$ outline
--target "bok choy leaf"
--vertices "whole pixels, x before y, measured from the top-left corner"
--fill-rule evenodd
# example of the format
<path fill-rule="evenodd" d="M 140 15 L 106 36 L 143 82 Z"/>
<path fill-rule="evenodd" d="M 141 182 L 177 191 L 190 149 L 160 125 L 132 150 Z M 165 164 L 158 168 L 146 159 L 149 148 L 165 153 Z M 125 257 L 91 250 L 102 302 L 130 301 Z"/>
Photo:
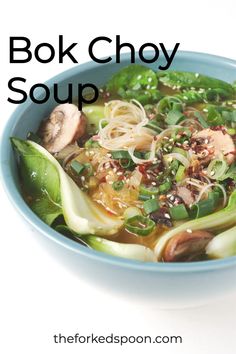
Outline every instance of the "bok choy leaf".
<path fill-rule="evenodd" d="M 155 261 L 155 257 L 153 251 L 147 247 L 143 246 L 144 245 L 132 244 L 120 243 L 108 240 L 104 238 L 93 235 L 80 235 L 74 232 L 64 225 L 57 225 L 56 230 L 65 235 L 78 239 L 93 249 L 99 251 L 115 256 L 125 258 L 142 261 L 151 262 Z"/>
<path fill-rule="evenodd" d="M 117 232 L 122 225 L 122 221 L 118 218 L 112 217 L 104 210 L 99 209 L 96 205 L 75 183 L 65 172 L 58 162 L 46 149 L 34 142 L 21 140 L 13 137 L 11 140 L 14 147 L 17 151 L 20 157 L 19 164 L 21 177 L 27 193 L 32 200 L 29 205 L 41 219 L 50 226 L 57 216 L 63 214 L 66 223 L 72 230 L 81 234 L 111 235 Z"/>
<path fill-rule="evenodd" d="M 219 232 L 235 225 L 236 223 L 236 190 L 234 190 L 231 195 L 229 199 L 228 205 L 224 208 L 216 212 L 198 219 L 192 220 L 182 224 L 171 230 L 159 238 L 156 244 L 154 251 L 156 255 L 158 260 L 161 260 L 163 252 L 168 241 L 174 236 L 183 231 L 192 230 L 206 230 L 214 232 Z"/>
<path fill-rule="evenodd" d="M 234 256 L 236 255 L 236 226 L 232 228 L 222 233 L 221 233 L 212 239 L 209 243 L 206 248 L 206 252 L 210 258 L 223 258 L 227 257 Z"/>

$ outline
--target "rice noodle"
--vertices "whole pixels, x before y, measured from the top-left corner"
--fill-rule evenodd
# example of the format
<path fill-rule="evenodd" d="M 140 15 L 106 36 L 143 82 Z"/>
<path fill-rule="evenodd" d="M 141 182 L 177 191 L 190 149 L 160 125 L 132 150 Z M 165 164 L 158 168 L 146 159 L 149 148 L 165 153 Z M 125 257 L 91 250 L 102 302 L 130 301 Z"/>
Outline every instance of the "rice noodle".
<path fill-rule="evenodd" d="M 168 158 L 171 157 L 179 161 L 183 164 L 185 168 L 188 168 L 190 166 L 190 162 L 189 161 L 186 157 L 179 153 L 171 153 L 167 155 L 164 156 Z"/>
<path fill-rule="evenodd" d="M 207 185 L 208 186 L 203 187 L 195 201 L 194 204 L 198 203 L 201 199 L 204 194 L 209 190 L 207 189 L 211 189 L 213 187 L 218 187 L 222 190 L 223 196 L 223 207 L 225 206 L 227 201 L 227 197 L 226 192 L 223 186 L 222 186 L 219 184 L 211 183 Z"/>
<path fill-rule="evenodd" d="M 128 102 L 118 100 L 114 100 L 107 103 L 105 109 L 105 116 L 99 125 L 99 141 L 100 145 L 108 150 L 114 151 L 115 150 L 122 150 L 127 149 L 135 163 L 142 163 L 152 161 L 155 157 L 156 141 L 154 137 L 154 133 L 152 130 L 145 127 L 149 120 L 146 116 L 145 110 L 139 102 L 135 100 Z M 140 149 L 150 151 L 150 155 L 149 159 L 137 159 L 134 155 L 136 149 Z M 107 125 L 103 128 L 102 126 L 103 121 L 107 121 Z"/>

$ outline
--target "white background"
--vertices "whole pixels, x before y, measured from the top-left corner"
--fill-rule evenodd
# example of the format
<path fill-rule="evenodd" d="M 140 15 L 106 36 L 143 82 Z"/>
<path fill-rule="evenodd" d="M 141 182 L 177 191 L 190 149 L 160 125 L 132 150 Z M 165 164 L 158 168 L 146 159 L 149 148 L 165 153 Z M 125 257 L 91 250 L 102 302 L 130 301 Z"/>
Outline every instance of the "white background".
<path fill-rule="evenodd" d="M 115 297 L 98 289 L 72 272 L 52 255 L 41 243 L 40 239 L 21 218 L 11 205 L 1 187 L 0 192 L 1 238 L 0 254 L 1 290 L 0 310 L 1 332 L 0 351 L 5 354 L 12 353 L 88 353 L 94 351 L 101 353 L 120 352 L 121 347 L 113 345 L 54 345 L 52 339 L 53 334 L 60 332 L 71 336 L 77 332 L 88 335 L 92 332 L 103 335 L 114 333 L 126 335 L 152 335 L 177 334 L 183 336 L 184 342 L 180 345 L 123 346 L 122 351 L 126 353 L 149 351 L 149 353 L 216 354 L 226 353 L 231 354 L 236 352 L 235 334 L 236 316 L 235 297 L 224 299 L 220 302 L 197 308 L 181 310 L 159 310 L 155 306 L 147 304 L 137 305 L 126 299 Z M 213 1 L 122 1 L 101 0 L 97 1 L 44 1 L 13 1 L 1 2 L 1 43 L 0 67 L 1 75 L 1 114 L 0 123 L 1 129 L 15 107 L 6 101 L 8 94 L 7 83 L 10 78 L 17 75 L 27 78 L 27 87 L 42 81 L 74 65 L 68 60 L 61 65 L 56 58 L 51 64 L 40 64 L 33 60 L 28 64 L 9 64 L 9 36 L 26 36 L 31 39 L 33 47 L 41 42 L 51 42 L 57 49 L 57 39 L 59 34 L 63 34 L 67 44 L 78 41 L 79 45 L 75 53 L 80 63 L 89 60 L 86 47 L 91 39 L 99 35 L 105 35 L 113 39 L 116 34 L 120 34 L 122 40 L 132 42 L 137 48 L 145 42 L 163 43 L 170 49 L 177 42 L 181 43 L 180 49 L 212 53 L 236 59 L 235 30 L 235 20 L 236 4 L 235 0 Z M 98 48 L 100 54 L 114 54 L 114 44 Z"/>

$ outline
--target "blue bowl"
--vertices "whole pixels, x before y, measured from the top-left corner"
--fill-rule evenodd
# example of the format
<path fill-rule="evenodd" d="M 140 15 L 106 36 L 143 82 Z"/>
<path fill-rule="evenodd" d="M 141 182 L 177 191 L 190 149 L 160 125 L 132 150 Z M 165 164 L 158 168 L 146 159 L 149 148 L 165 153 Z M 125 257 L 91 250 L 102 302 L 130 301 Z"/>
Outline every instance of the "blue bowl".
<path fill-rule="evenodd" d="M 58 233 L 41 221 L 30 209 L 24 201 L 21 195 L 15 158 L 8 138 L 12 136 L 25 138 L 28 131 L 35 131 L 38 127 L 41 120 L 48 115 L 56 104 L 51 96 L 49 101 L 44 104 L 38 105 L 34 104 L 29 100 L 23 104 L 19 105 L 8 121 L 1 140 L 1 172 L 6 191 L 12 202 L 25 219 L 42 235 L 42 239 L 53 252 L 60 257 L 60 261 L 67 263 L 80 276 L 88 278 L 97 285 L 102 286 L 120 296 L 128 295 L 138 301 L 148 301 L 162 307 L 190 306 L 209 301 L 231 293 L 236 289 L 236 257 L 218 260 L 188 263 L 165 264 L 161 263 L 143 263 L 110 256 L 84 247 Z M 190 52 L 178 52 L 170 69 L 198 72 L 230 82 L 236 80 L 236 61 L 212 55 Z M 115 64 L 115 58 L 111 63 L 102 65 L 91 62 L 77 66 L 51 79 L 46 83 L 52 91 L 53 83 L 59 83 L 61 97 L 66 94 L 66 85 L 71 82 L 75 87 L 74 95 L 78 83 L 92 82 L 96 85 L 101 86 L 109 79 L 111 75 L 122 67 L 129 64 L 130 58 L 129 54 L 123 54 L 121 64 Z M 159 62 L 164 64 L 165 60 L 162 56 Z M 152 52 L 147 52 L 147 56 L 152 57 Z M 158 69 L 152 63 L 151 68 Z M 39 89 L 38 95 L 42 94 Z"/>

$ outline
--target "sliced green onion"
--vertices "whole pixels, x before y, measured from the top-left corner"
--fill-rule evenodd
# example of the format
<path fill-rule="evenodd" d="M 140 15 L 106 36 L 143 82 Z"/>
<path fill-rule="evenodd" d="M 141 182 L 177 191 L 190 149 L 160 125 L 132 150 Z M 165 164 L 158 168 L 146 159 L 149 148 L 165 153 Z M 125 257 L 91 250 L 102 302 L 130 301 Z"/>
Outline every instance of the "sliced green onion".
<path fill-rule="evenodd" d="M 184 119 L 185 119 L 185 117 L 182 112 L 181 112 L 177 110 L 172 110 L 168 112 L 167 117 L 165 120 L 168 125 L 175 125 L 177 124 Z"/>
<path fill-rule="evenodd" d="M 89 163 L 85 163 L 84 166 L 87 171 L 87 176 L 89 177 L 94 175 L 94 173 L 92 165 Z"/>
<path fill-rule="evenodd" d="M 182 165 L 180 165 L 175 176 L 176 183 L 177 182 L 179 182 L 183 180 L 185 176 L 185 170 L 186 170 L 184 166 Z"/>
<path fill-rule="evenodd" d="M 122 168 L 126 169 L 132 166 L 134 166 L 134 162 L 130 159 L 119 159 L 119 163 Z"/>
<path fill-rule="evenodd" d="M 70 165 L 74 172 L 78 174 L 79 176 L 85 168 L 85 166 L 77 161 L 75 160 L 73 161 L 72 161 L 71 165 Z"/>
<path fill-rule="evenodd" d="M 164 193 L 168 192 L 171 188 L 172 186 L 172 184 L 170 180 L 166 180 L 166 182 L 165 182 L 159 186 L 159 191 L 161 194 Z"/>
<path fill-rule="evenodd" d="M 178 204 L 180 205 L 173 206 L 173 207 L 169 209 L 170 214 L 173 220 L 180 220 L 188 218 L 189 216 L 188 212 L 184 204 Z"/>
<path fill-rule="evenodd" d="M 176 147 L 174 147 L 172 151 L 173 153 L 177 153 L 183 155 L 185 157 L 187 157 L 187 153 L 184 149 Z"/>
<path fill-rule="evenodd" d="M 155 197 L 154 193 L 153 195 L 148 195 L 142 194 L 140 193 L 138 197 L 139 200 L 144 201 L 151 199 L 153 198 L 151 197 Z"/>
<path fill-rule="evenodd" d="M 139 208 L 135 207 L 129 207 L 125 210 L 124 214 L 124 218 L 127 219 L 128 219 L 137 215 L 142 215 L 141 210 Z"/>
<path fill-rule="evenodd" d="M 145 195 L 149 196 L 156 195 L 159 193 L 159 188 L 152 186 L 148 187 L 144 185 L 140 185 L 140 190 L 139 190 L 141 195 Z"/>
<path fill-rule="evenodd" d="M 131 159 L 131 157 L 128 151 L 124 150 L 121 150 L 117 151 L 112 151 L 111 154 L 114 159 Z"/>
<path fill-rule="evenodd" d="M 214 208 L 216 208 L 218 204 L 220 197 L 220 192 L 218 191 L 211 191 L 213 192 L 209 192 L 208 197 L 208 199 L 212 199 L 213 200 Z"/>
<path fill-rule="evenodd" d="M 212 179 L 216 179 L 216 180 L 221 178 L 225 173 L 228 168 L 228 166 L 225 160 L 221 159 L 213 159 L 209 164 L 207 170 L 208 176 Z"/>
<path fill-rule="evenodd" d="M 87 140 L 84 146 L 86 148 L 95 148 L 100 147 L 100 145 L 98 141 L 93 140 L 93 138 L 89 138 L 91 139 Z"/>
<path fill-rule="evenodd" d="M 121 180 L 119 181 L 117 181 L 113 182 L 112 187 L 115 191 L 121 191 L 119 190 L 123 189 L 124 185 L 124 182 Z"/>
<path fill-rule="evenodd" d="M 179 166 L 179 161 L 176 159 L 172 161 L 170 165 L 170 169 L 173 171 L 177 171 Z"/>
<path fill-rule="evenodd" d="M 155 227 L 155 225 L 154 221 L 153 221 L 147 217 L 140 215 L 136 215 L 130 218 L 125 221 L 125 228 L 129 231 L 135 234 L 142 236 L 146 236 L 152 232 Z"/>
<path fill-rule="evenodd" d="M 159 133 L 163 131 L 163 129 L 159 127 L 158 122 L 154 120 L 150 120 L 146 126 L 144 127 L 151 129 L 156 132 Z"/>
<path fill-rule="evenodd" d="M 148 199 L 150 200 L 145 201 L 143 205 L 144 210 L 146 214 L 149 214 L 158 210 L 159 210 L 160 206 L 157 200 L 158 199 Z"/>
<path fill-rule="evenodd" d="M 210 214 L 214 211 L 215 207 L 214 205 L 214 201 L 211 197 L 210 199 L 203 200 L 193 205 L 191 208 L 190 214 L 191 218 L 199 218 Z"/>
<path fill-rule="evenodd" d="M 194 115 L 198 120 L 200 124 L 201 124 L 203 128 L 208 128 L 209 126 L 207 122 L 205 120 L 200 113 L 201 112 L 196 111 L 195 110 Z"/>

